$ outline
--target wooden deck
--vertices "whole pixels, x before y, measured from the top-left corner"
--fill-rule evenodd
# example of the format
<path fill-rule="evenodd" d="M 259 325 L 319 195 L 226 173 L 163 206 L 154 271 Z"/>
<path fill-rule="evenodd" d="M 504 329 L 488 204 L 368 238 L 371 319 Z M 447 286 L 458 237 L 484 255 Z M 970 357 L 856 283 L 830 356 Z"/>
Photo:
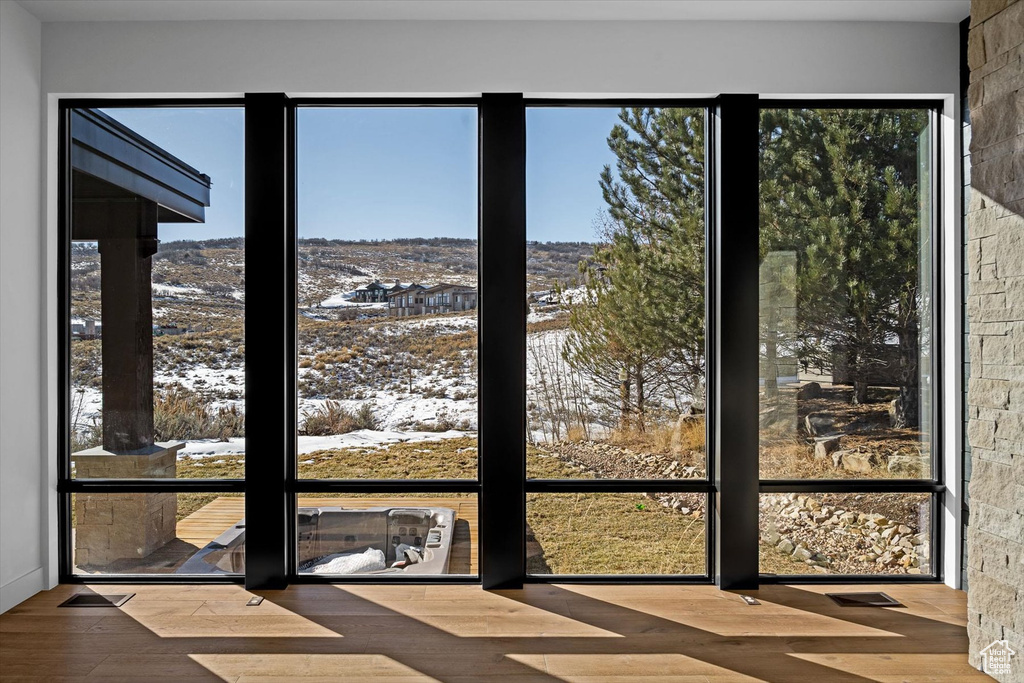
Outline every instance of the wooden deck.
<path fill-rule="evenodd" d="M 193 554 L 244 518 L 244 497 L 219 497 L 177 523 L 177 538 L 140 561 L 120 563 L 113 569 L 118 573 L 173 573 Z M 457 514 L 449 563 L 449 573 L 475 575 L 478 571 L 477 533 L 478 523 L 476 498 L 392 497 L 303 497 L 298 499 L 298 507 L 333 506 L 354 509 L 377 507 L 444 507 L 454 509 Z"/>
<path fill-rule="evenodd" d="M 244 606 L 251 594 L 238 585 L 63 586 L 40 594 L 0 616 L 0 678 L 6 683 L 64 682 L 217 681 L 232 683 L 291 683 L 341 681 L 500 683 L 715 683 L 755 681 L 849 683 L 920 681 L 959 683 L 991 680 L 967 664 L 966 595 L 941 585 L 886 584 L 875 586 L 904 603 L 906 608 L 841 608 L 821 594 L 830 590 L 864 590 L 864 586 L 767 586 L 749 593 L 762 601 L 760 606 L 746 606 L 737 594 L 706 586 L 663 586 L 529 585 L 523 590 L 487 592 L 475 585 L 307 585 L 260 593 L 266 598 L 259 607 Z M 74 592 L 137 593 L 121 608 L 56 608 Z"/>

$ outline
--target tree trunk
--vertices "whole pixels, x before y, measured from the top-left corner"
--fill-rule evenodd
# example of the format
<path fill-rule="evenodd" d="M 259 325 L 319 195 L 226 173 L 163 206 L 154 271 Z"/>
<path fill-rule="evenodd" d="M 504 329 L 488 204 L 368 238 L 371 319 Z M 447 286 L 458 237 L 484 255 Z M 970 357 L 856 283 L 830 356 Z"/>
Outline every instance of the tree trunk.
<path fill-rule="evenodd" d="M 628 369 L 624 368 L 620 374 L 620 429 L 626 430 L 629 426 L 630 398 L 630 385 Z"/>
<path fill-rule="evenodd" d="M 637 422 L 637 427 L 640 432 L 645 432 L 645 393 L 643 373 L 641 367 L 637 366 L 635 382 L 636 388 Z"/>
<path fill-rule="evenodd" d="M 857 405 L 863 405 L 867 403 L 868 397 L 868 384 L 864 370 L 862 361 L 863 359 L 861 354 L 851 349 L 847 349 L 846 356 L 847 372 L 851 379 L 853 386 L 853 392 L 851 400 L 852 404 Z"/>
<path fill-rule="evenodd" d="M 920 426 L 920 387 L 919 364 L 919 337 L 916 325 L 912 323 L 898 333 L 899 345 L 900 380 L 899 399 L 896 403 L 893 426 L 902 429 L 912 429 Z"/>
<path fill-rule="evenodd" d="M 775 399 L 778 395 L 778 370 L 777 347 L 777 333 L 771 330 L 766 334 L 765 343 L 766 354 L 765 365 L 765 399 Z"/>
<path fill-rule="evenodd" d="M 853 382 L 853 386 L 854 388 L 852 401 L 854 405 L 862 405 L 868 403 L 868 390 L 869 384 L 864 380 L 856 377 Z"/>

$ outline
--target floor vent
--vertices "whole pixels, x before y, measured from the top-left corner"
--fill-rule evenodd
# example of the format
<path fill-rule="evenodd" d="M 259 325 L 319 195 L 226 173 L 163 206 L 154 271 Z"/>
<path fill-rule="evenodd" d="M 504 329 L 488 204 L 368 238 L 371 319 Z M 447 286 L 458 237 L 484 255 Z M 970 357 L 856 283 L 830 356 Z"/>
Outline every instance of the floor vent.
<path fill-rule="evenodd" d="M 900 603 L 885 593 L 877 592 L 859 592 L 855 593 L 827 593 L 826 596 L 830 598 L 839 606 L 850 607 L 905 607 Z"/>
<path fill-rule="evenodd" d="M 132 593 L 111 595 L 103 595 L 91 593 L 78 593 L 73 596 L 59 605 L 61 607 L 74 607 L 78 608 L 87 607 L 120 607 L 136 594 Z"/>

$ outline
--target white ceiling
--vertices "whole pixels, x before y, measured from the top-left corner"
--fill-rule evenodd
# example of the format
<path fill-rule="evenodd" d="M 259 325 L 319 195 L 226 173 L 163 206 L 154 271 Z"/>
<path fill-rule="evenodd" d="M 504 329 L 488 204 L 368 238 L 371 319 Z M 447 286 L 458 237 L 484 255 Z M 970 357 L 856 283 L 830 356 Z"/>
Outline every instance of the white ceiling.
<path fill-rule="evenodd" d="M 651 20 L 856 21 L 907 21 L 956 23 L 968 16 L 970 0 L 17 0 L 24 8 L 43 21 L 110 21 L 283 20 Z"/>

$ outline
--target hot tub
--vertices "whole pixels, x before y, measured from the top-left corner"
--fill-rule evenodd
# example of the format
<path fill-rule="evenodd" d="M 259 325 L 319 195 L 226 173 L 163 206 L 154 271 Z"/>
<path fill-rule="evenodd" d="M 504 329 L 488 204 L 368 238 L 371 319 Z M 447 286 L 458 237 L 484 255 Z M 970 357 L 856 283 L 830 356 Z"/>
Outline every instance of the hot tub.
<path fill-rule="evenodd" d="M 304 507 L 297 510 L 298 567 L 300 573 L 313 573 L 318 564 L 342 554 L 362 553 L 370 549 L 379 550 L 384 555 L 385 568 L 360 574 L 397 575 L 434 575 L 447 573 L 456 517 L 454 509 L 438 507 L 378 507 L 362 509 L 348 509 L 340 507 Z M 212 541 L 185 562 L 176 572 L 185 574 L 243 573 L 245 524 L 244 519 Z M 412 554 L 399 556 L 398 551 L 407 547 L 414 549 Z M 391 567 L 393 563 L 405 560 L 405 566 Z"/>

